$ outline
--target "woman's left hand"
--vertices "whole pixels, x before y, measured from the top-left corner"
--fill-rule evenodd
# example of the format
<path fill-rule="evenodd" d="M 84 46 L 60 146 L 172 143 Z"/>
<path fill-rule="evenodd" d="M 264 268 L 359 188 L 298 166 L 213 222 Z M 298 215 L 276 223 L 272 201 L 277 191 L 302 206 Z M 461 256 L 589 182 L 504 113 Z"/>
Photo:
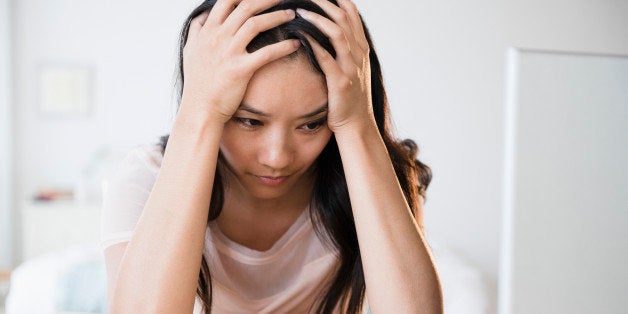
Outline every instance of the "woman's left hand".
<path fill-rule="evenodd" d="M 369 53 L 370 48 L 368 44 L 356 6 L 349 0 L 338 0 L 340 8 L 326 0 L 311 0 L 316 4 L 320 6 L 334 21 L 312 12 L 301 9 L 297 9 L 298 14 L 321 30 L 329 38 L 336 52 L 336 60 L 317 42 L 308 35 L 304 33 L 314 52 L 317 60 L 325 75 L 328 92 L 328 126 L 334 133 L 341 130 L 372 125 L 376 125 L 373 113 L 371 91 L 371 79 Z"/>

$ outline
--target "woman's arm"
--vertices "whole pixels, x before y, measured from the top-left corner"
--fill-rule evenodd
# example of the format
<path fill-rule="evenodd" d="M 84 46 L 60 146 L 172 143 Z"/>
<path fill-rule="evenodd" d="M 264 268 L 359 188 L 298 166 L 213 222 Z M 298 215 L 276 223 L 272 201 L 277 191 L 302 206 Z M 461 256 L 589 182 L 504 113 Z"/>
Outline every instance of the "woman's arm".
<path fill-rule="evenodd" d="M 283 40 L 250 53 L 245 49 L 252 39 L 260 33 L 287 22 L 295 17 L 293 10 L 281 10 L 255 15 L 277 4 L 282 0 L 264 0 L 245 2 L 238 0 L 221 0 L 209 11 L 204 11 L 190 21 L 187 41 L 182 51 L 185 82 L 181 103 L 158 176 L 118 268 L 110 310 L 114 313 L 189 313 L 193 312 L 195 295 L 201 264 L 206 228 L 220 142 L 224 125 L 238 109 L 250 79 L 257 70 L 266 64 L 293 53 L 300 45 L 293 40 Z"/>
<path fill-rule="evenodd" d="M 403 194 L 385 145 L 374 124 L 365 123 L 359 127 L 336 130 L 335 135 L 343 163 L 355 222 L 365 276 L 369 305 L 373 313 L 443 313 L 442 291 L 435 265 L 422 231 L 414 218 Z"/>
<path fill-rule="evenodd" d="M 337 54 L 333 56 L 309 35 L 305 34 L 325 75 L 328 89 L 328 125 L 335 134 L 344 167 L 357 233 L 365 276 L 367 297 L 371 309 L 376 313 L 443 313 L 442 291 L 436 268 L 420 227 L 412 216 L 410 208 L 406 201 L 385 145 L 378 131 L 375 119 L 371 94 L 370 44 L 356 6 L 349 0 L 338 0 L 338 7 L 325 0 L 312 0 L 330 16 L 331 20 L 316 13 L 298 9 L 298 13 L 316 26 L 330 38 Z"/>
<path fill-rule="evenodd" d="M 198 114 L 190 114 L 184 109 L 191 105 L 184 99 L 174 124 L 158 176 L 138 222 L 132 238 L 126 249 L 119 266 L 111 303 L 109 308 L 111 313 L 192 313 L 195 294 L 201 262 L 210 201 L 221 135 L 224 123 L 204 119 Z"/>

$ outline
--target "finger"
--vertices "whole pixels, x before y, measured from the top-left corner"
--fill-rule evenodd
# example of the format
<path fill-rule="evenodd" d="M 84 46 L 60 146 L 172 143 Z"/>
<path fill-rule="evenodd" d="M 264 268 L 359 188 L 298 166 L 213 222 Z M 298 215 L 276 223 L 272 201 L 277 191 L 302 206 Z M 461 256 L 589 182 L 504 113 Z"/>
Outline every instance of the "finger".
<path fill-rule="evenodd" d="M 347 37 L 342 29 L 336 24 L 328 19 L 313 12 L 308 11 L 298 7 L 297 13 L 310 22 L 330 38 L 338 57 L 345 58 L 350 58 L 351 61 L 357 62 L 351 53 L 352 52 Z"/>
<path fill-rule="evenodd" d="M 335 77 L 339 77 L 344 76 L 344 73 L 332 55 L 320 45 L 317 41 L 307 34 L 300 33 L 305 36 L 313 50 L 317 61 L 321 68 L 325 74 L 325 76 L 328 80 Z"/>
<path fill-rule="evenodd" d="M 292 39 L 288 40 L 284 40 L 277 43 L 266 46 L 250 54 L 251 58 L 250 57 L 251 63 L 249 65 L 252 69 L 256 70 L 260 68 L 264 65 L 288 55 L 294 52 L 300 48 L 300 44 L 299 40 Z"/>
<path fill-rule="evenodd" d="M 326 0 L 313 0 L 311 1 L 320 6 L 332 19 L 332 20 L 342 28 L 349 43 L 350 47 L 361 47 L 356 41 L 356 34 L 350 19 L 349 18 L 349 13 L 344 9 L 335 5 L 330 2 Z M 358 53 L 357 49 L 350 49 L 353 53 L 354 61 L 358 62 L 361 57 Z"/>
<path fill-rule="evenodd" d="M 234 36 L 234 42 L 238 44 L 238 49 L 245 49 L 252 39 L 260 33 L 264 31 L 275 27 L 285 23 L 295 18 L 296 14 L 293 10 L 289 9 L 287 10 L 280 10 L 252 17 L 246 21 L 242 27 L 237 32 Z"/>
<path fill-rule="evenodd" d="M 240 2 L 230 15 L 225 19 L 224 26 L 229 34 L 235 34 L 242 26 L 246 21 L 256 14 L 264 10 L 269 8 L 282 2 L 282 0 L 257 0 L 253 1 L 249 0 L 244 0 Z"/>
<path fill-rule="evenodd" d="M 206 21 L 209 14 L 209 12 L 205 11 L 191 20 L 188 33 L 188 38 L 195 38 L 202 28 Z"/>
<path fill-rule="evenodd" d="M 243 0 L 217 0 L 212 9 L 208 18 L 207 22 L 213 29 L 213 26 L 221 25 L 225 20 L 234 10 L 235 6 Z"/>
<path fill-rule="evenodd" d="M 355 39 L 359 46 L 364 52 L 369 51 L 369 46 L 364 30 L 361 17 L 360 16 L 356 5 L 352 1 L 348 0 L 339 0 L 338 2 L 340 7 L 348 13 L 348 17 L 352 26 L 353 32 L 354 30 Z"/>

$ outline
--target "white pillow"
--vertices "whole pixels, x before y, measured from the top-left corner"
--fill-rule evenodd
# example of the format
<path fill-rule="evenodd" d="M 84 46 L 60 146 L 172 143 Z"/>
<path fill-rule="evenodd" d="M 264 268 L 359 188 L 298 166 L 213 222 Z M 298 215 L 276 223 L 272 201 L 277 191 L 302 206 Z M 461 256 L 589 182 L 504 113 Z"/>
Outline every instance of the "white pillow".
<path fill-rule="evenodd" d="M 27 260 L 12 271 L 9 292 L 5 305 L 5 314 L 39 313 L 44 314 L 57 314 L 58 301 L 67 291 L 59 291 L 59 283 L 64 281 L 62 277 L 75 266 L 88 261 L 104 261 L 99 245 L 93 245 L 82 245 L 70 247 L 61 251 L 46 254 Z"/>

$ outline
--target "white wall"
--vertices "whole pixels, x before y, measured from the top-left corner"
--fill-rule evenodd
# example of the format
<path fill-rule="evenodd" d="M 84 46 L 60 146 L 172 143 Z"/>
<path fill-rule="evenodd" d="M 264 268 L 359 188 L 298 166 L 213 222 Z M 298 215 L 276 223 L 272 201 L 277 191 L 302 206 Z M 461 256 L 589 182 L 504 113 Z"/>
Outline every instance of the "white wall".
<path fill-rule="evenodd" d="M 373 35 L 383 67 L 390 103 L 400 133 L 416 139 L 421 149 L 420 157 L 433 169 L 434 179 L 428 191 L 425 215 L 428 238 L 442 240 L 466 253 L 493 279 L 497 278 L 500 234 L 504 137 L 504 95 L 506 52 L 508 46 L 573 51 L 628 54 L 628 2 L 607 0 L 601 1 L 571 0 L 542 1 L 538 0 L 516 1 L 387 1 L 384 7 L 381 1 L 364 0 L 355 2 L 363 7 L 363 15 Z"/>
<path fill-rule="evenodd" d="M 12 192 L 12 151 L 11 149 L 12 131 L 11 114 L 12 116 L 11 95 L 11 47 L 10 43 L 11 31 L 10 25 L 11 21 L 9 0 L 0 0 L 0 268 L 8 268 L 13 265 L 12 242 L 12 208 L 11 204 Z"/>
<path fill-rule="evenodd" d="M 384 69 L 385 80 L 394 118 L 401 135 L 415 139 L 421 148 L 420 158 L 432 168 L 435 177 L 428 191 L 425 215 L 428 238 L 437 239 L 465 253 L 495 281 L 498 272 L 504 133 L 504 69 L 506 47 L 513 46 L 533 48 L 615 53 L 628 53 L 628 2 L 607 0 L 513 1 L 394 1 L 356 0 L 371 31 Z M 93 149 L 108 143 L 130 145 L 149 141 L 166 129 L 171 115 L 171 86 L 175 62 L 177 32 L 185 15 L 197 1 L 119 1 L 22 0 L 14 2 L 15 82 L 15 133 L 16 199 L 21 200 L 32 194 L 39 184 L 63 184 L 71 186 L 78 175 L 77 165 L 84 164 Z M 38 66 L 50 62 L 65 62 L 92 65 L 95 72 L 94 114 L 87 118 L 63 120 L 45 118 L 37 114 L 36 71 Z"/>
<path fill-rule="evenodd" d="M 171 114 L 171 96 L 176 57 L 177 31 L 190 7 L 180 2 L 164 1 L 118 1 L 24 0 L 15 2 L 15 67 L 16 161 L 16 199 L 20 201 L 30 197 L 39 186 L 52 185 L 72 187 L 81 169 L 95 150 L 107 144 L 125 145 L 129 146 L 153 140 L 165 130 Z M 49 64 L 89 65 L 93 71 L 93 104 L 91 116 L 71 118 L 45 117 L 38 112 L 38 72 L 40 67 Z"/>

